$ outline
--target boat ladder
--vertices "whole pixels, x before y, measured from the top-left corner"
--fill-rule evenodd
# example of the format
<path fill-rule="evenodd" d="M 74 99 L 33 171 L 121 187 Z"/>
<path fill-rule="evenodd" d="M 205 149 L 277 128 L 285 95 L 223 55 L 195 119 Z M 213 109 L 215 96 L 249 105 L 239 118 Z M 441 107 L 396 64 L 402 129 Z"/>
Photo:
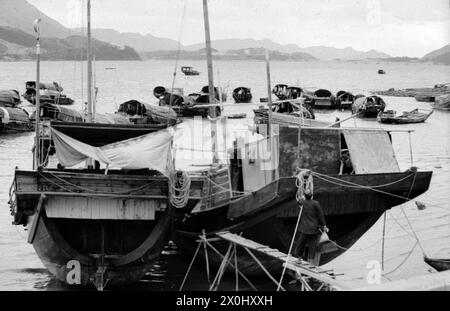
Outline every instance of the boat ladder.
<path fill-rule="evenodd" d="M 294 274 L 296 279 L 302 284 L 302 290 L 312 290 L 312 288 L 307 281 L 308 279 L 312 279 L 321 284 L 317 290 L 321 290 L 327 288 L 331 290 L 343 290 L 347 288 L 337 280 L 333 270 L 324 270 L 308 262 L 290 255 L 290 256 L 280 251 L 258 243 L 254 241 L 245 238 L 239 235 L 228 232 L 222 232 L 215 234 L 221 239 L 230 243 L 230 245 L 239 246 L 243 247 L 256 262 L 274 282 L 278 283 L 252 252 L 253 251 L 266 255 L 280 261 L 284 267 Z"/>

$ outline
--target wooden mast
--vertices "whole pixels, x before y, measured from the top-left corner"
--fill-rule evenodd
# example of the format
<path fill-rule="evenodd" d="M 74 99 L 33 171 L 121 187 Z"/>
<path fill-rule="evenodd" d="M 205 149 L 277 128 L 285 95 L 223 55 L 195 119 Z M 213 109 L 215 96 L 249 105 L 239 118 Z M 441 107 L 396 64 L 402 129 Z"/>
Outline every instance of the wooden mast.
<path fill-rule="evenodd" d="M 269 52 L 266 48 L 265 52 L 266 64 L 267 82 L 268 102 L 268 130 L 269 144 L 271 143 L 272 131 L 272 91 L 271 84 L 270 65 Z"/>
<path fill-rule="evenodd" d="M 38 169 L 40 164 L 40 56 L 41 52 L 40 43 L 40 37 L 39 24 L 41 21 L 40 17 L 34 23 L 34 29 L 37 34 L 36 53 L 37 60 L 36 67 L 36 81 L 35 88 L 36 92 L 35 99 L 35 104 L 36 108 L 35 113 L 35 141 L 34 160 L 33 165 L 34 169 Z"/>
<path fill-rule="evenodd" d="M 88 82 L 88 103 L 87 107 L 88 111 L 87 120 L 90 123 L 94 121 L 93 108 L 93 83 L 92 52 L 92 45 L 91 22 L 91 0 L 87 0 L 87 63 L 88 79 L 87 84 Z"/>
<path fill-rule="evenodd" d="M 211 122 L 211 135 L 213 158 L 213 162 L 214 164 L 218 163 L 217 144 L 217 124 L 215 118 L 217 117 L 216 112 L 216 107 L 215 93 L 213 75 L 213 70 L 212 53 L 210 33 L 209 17 L 207 0 L 203 0 L 203 10 L 204 16 L 205 36 L 206 46 L 207 64 L 208 72 L 209 94 L 209 99 L 210 107 L 209 112 L 210 116 L 213 120 Z"/>

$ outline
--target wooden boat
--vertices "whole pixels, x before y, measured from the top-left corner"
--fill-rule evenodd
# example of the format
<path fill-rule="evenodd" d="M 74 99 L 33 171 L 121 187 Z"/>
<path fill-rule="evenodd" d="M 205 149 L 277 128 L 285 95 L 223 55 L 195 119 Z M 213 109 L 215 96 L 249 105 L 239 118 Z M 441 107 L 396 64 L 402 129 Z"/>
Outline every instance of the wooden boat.
<path fill-rule="evenodd" d="M 450 95 L 443 95 L 436 97 L 435 101 L 432 105 L 433 109 L 446 111 L 450 111 Z"/>
<path fill-rule="evenodd" d="M 379 71 L 378 69 L 378 74 L 386 74 L 385 70 L 381 69 Z"/>
<path fill-rule="evenodd" d="M 4 91 L 0 91 L 0 106 L 3 107 L 15 107 L 21 104 L 21 100 L 19 92 L 16 90 L 2 90 Z"/>
<path fill-rule="evenodd" d="M 154 96 L 159 99 L 159 106 L 167 106 L 174 110 L 178 117 L 188 117 L 201 116 L 206 118 L 210 115 L 209 97 L 209 93 L 194 93 L 187 96 L 180 94 L 172 94 L 166 87 L 159 86 L 154 89 Z M 222 112 L 222 108 L 218 106 L 214 109 L 216 109 L 216 116 L 220 116 Z M 218 99 L 218 93 L 215 93 Z M 205 90 L 206 87 L 202 89 Z"/>
<path fill-rule="evenodd" d="M 424 261 L 429 265 L 439 272 L 450 270 L 450 259 L 444 259 L 430 258 L 426 256 L 424 256 Z"/>
<path fill-rule="evenodd" d="M 32 131 L 34 128 L 27 111 L 19 107 L 21 100 L 19 92 L 15 90 L 8 90 L 4 91 L 0 91 L 0 135 L 4 134 L 25 132 Z"/>
<path fill-rule="evenodd" d="M 352 106 L 352 113 L 357 115 L 362 118 L 376 118 L 380 113 L 384 112 L 385 108 L 386 108 L 386 104 L 382 98 L 378 96 L 370 96 L 368 97 L 360 97 L 356 99 Z"/>
<path fill-rule="evenodd" d="M 14 182 L 12 186 L 10 203 L 15 225 L 26 226 L 28 230 L 28 242 L 32 244 L 37 254 L 51 274 L 60 281 L 70 285 L 90 286 L 94 285 L 101 290 L 105 287 L 123 286 L 139 281 L 156 261 L 169 238 L 174 208 L 167 203 L 168 193 L 168 179 L 158 173 L 148 170 L 136 171 L 111 171 L 105 175 L 105 171 L 85 170 L 65 170 L 21 171 L 16 169 Z M 198 183 L 193 182 L 192 193 L 194 193 Z"/>
<path fill-rule="evenodd" d="M 252 94 L 250 89 L 246 87 L 237 87 L 233 92 L 233 97 L 236 103 L 250 103 L 252 99 Z"/>
<path fill-rule="evenodd" d="M 351 109 L 355 99 L 355 97 L 352 93 L 345 91 L 341 90 L 336 94 L 337 100 L 337 105 L 339 109 Z"/>
<path fill-rule="evenodd" d="M 323 89 L 319 89 L 314 92 L 314 95 L 312 104 L 314 109 L 333 109 L 338 108 L 336 98 L 329 90 Z"/>
<path fill-rule="evenodd" d="M 288 94 L 287 93 L 288 85 L 284 84 L 278 84 L 276 85 L 275 85 L 272 91 L 272 92 L 278 99 L 283 100 L 287 99 Z"/>
<path fill-rule="evenodd" d="M 281 126 L 270 144 L 274 148 L 270 150 L 268 140 L 263 140 L 260 145 L 236 143 L 229 166 L 210 178 L 213 189 L 220 189 L 223 196 L 218 202 L 204 200 L 205 204 L 197 206 L 190 206 L 178 211 L 175 221 L 176 235 L 176 243 L 183 253 L 191 256 L 196 248 L 197 241 L 203 230 L 209 235 L 223 231 L 228 231 L 287 253 L 289 248 L 299 212 L 296 196 L 297 190 L 295 174 L 297 168 L 308 169 L 314 172 L 314 196 L 323 207 L 327 225 L 330 229 L 329 236 L 342 248 L 322 249 L 319 260 L 320 265 L 327 263 L 344 253 L 344 250 L 350 248 L 380 217 L 385 211 L 409 201 L 404 196 L 411 190 L 409 200 L 427 191 L 433 172 L 419 172 L 415 170 L 400 172 L 391 143 L 388 132 L 382 129 L 367 130 L 361 129 L 317 128 Z M 237 260 L 240 271 L 245 274 L 264 274 L 261 268 L 247 255 L 238 252 Z M 339 175 L 340 155 L 343 149 L 349 149 L 355 171 L 355 175 Z M 266 269 L 275 274 L 280 273 L 282 268 L 279 263 L 265 255 L 256 255 Z M 215 266 L 221 265 L 221 257 L 212 252 L 208 252 L 209 263 Z M 224 255 L 228 244 L 217 239 L 212 244 Z M 215 195 L 213 191 L 205 193 L 206 198 Z M 231 191 L 227 191 L 227 185 L 231 184 Z M 297 146 L 300 138 L 300 152 Z"/>
<path fill-rule="evenodd" d="M 422 123 L 426 121 L 430 117 L 434 110 L 425 113 L 418 110 L 420 109 L 415 109 L 409 112 L 405 112 L 401 115 L 396 115 L 396 111 L 390 110 L 384 112 L 380 112 L 377 118 L 378 122 L 382 123 L 393 124 L 403 124 L 418 123 Z"/>
<path fill-rule="evenodd" d="M 21 108 L 17 107 L 4 107 L 0 104 L 0 135 L 4 134 L 25 132 L 29 132 L 34 130 L 33 124 L 30 120 L 29 115 L 27 111 Z"/>
<path fill-rule="evenodd" d="M 183 66 L 182 68 L 181 66 L 181 71 L 187 76 L 195 76 L 200 75 L 200 72 L 197 71 L 192 68 L 194 67 L 187 66 Z"/>
<path fill-rule="evenodd" d="M 75 101 L 63 94 L 62 95 L 63 89 L 58 83 L 54 82 L 52 84 L 48 83 L 41 83 L 39 88 L 40 92 L 40 103 L 47 103 L 61 105 L 72 105 Z M 26 100 L 35 105 L 36 87 L 36 81 L 27 81 L 26 84 L 26 90 L 23 96 Z"/>

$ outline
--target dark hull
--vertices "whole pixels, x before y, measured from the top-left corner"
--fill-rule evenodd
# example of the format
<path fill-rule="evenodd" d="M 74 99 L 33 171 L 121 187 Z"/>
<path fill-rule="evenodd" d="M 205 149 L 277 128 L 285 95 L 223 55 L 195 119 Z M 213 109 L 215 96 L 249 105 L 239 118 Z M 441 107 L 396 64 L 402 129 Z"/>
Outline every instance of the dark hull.
<path fill-rule="evenodd" d="M 196 240 L 204 228 L 209 233 L 228 231 L 238 234 L 243 233 L 243 237 L 253 240 L 258 243 L 272 247 L 286 253 L 288 252 L 298 215 L 298 205 L 295 199 L 296 187 L 294 178 L 283 178 L 278 181 L 269 185 L 252 195 L 239 200 L 230 205 L 217 210 L 195 214 L 182 222 L 179 218 L 176 222 L 177 226 L 176 242 L 180 249 L 188 255 L 187 259 L 192 255 L 196 248 Z M 386 210 L 406 202 L 404 200 L 366 189 L 355 189 L 337 186 L 316 178 L 314 183 L 315 197 L 321 204 L 324 210 L 327 225 L 330 229 L 329 237 L 343 248 L 337 247 L 321 256 L 320 265 L 326 264 L 342 254 L 356 242 L 379 218 Z M 412 188 L 413 175 L 407 179 L 408 173 L 334 176 L 344 180 L 367 186 L 372 186 L 391 183 L 406 178 L 402 181 L 389 188 L 377 188 L 399 196 L 406 196 L 412 187 L 410 198 L 414 198 L 427 190 L 431 179 L 431 171 L 417 174 Z M 244 255 L 245 251 L 238 252 L 239 269 L 245 274 L 262 274 L 263 272 L 248 255 Z M 265 267 L 275 274 L 280 272 L 281 267 L 278 261 L 263 255 L 257 255 Z M 215 265 L 220 264 L 221 258 L 209 250 L 210 261 Z M 213 243 L 224 255 L 228 245 L 221 241 Z"/>
<path fill-rule="evenodd" d="M 250 103 L 252 100 L 252 96 L 251 94 L 243 96 L 240 96 L 236 94 L 233 94 L 233 98 L 236 104 L 237 103 Z"/>
<path fill-rule="evenodd" d="M 33 124 L 31 122 L 27 123 L 19 122 L 11 122 L 7 124 L 0 123 L 0 135 L 4 134 L 21 133 L 26 132 L 30 132 L 34 130 Z"/>
<path fill-rule="evenodd" d="M 15 225 L 26 225 L 28 229 L 28 242 L 32 244 L 38 256 L 51 273 L 59 280 L 70 285 L 94 285 L 98 288 L 108 280 L 107 286 L 121 286 L 133 283 L 139 280 L 155 262 L 171 234 L 174 214 L 174 209 L 167 204 L 168 188 L 167 178 L 148 171 L 137 171 L 131 174 L 121 171 L 111 171 L 107 176 L 103 171 L 87 170 L 76 170 L 60 172 L 53 170 L 39 172 L 17 171 L 11 191 L 10 205 Z M 77 261 L 80 266 L 80 281 L 74 284 L 70 281 L 71 261 Z M 201 181 L 193 180 L 191 192 L 198 196 L 202 185 Z"/>
<path fill-rule="evenodd" d="M 79 240 L 83 237 L 89 240 L 84 247 L 92 249 L 94 244 L 100 246 L 98 226 L 87 221 L 73 220 L 66 221 L 50 219 L 43 214 L 38 221 L 35 237 L 32 244 L 39 258 L 50 272 L 60 281 L 66 283 L 70 270 L 67 266 L 70 261 L 75 260 L 79 261 L 81 266 L 81 275 L 80 284 L 68 284 L 71 285 L 92 286 L 101 260 L 96 256 L 86 253 L 82 246 L 83 242 L 77 242 L 77 235 Z M 122 227 L 129 228 L 127 232 L 122 230 L 112 235 L 107 233 L 106 242 L 112 249 L 117 247 L 111 244 L 125 243 L 133 238 L 142 242 L 134 250 L 108 261 L 108 265 L 103 280 L 109 280 L 106 286 L 111 287 L 128 285 L 139 281 L 156 261 L 169 237 L 170 217 L 166 215 L 156 223 L 147 222 L 146 226 L 148 228 L 143 230 L 126 223 L 106 223 L 105 226 L 118 229 Z M 118 236 L 119 232 L 124 235 Z"/>
<path fill-rule="evenodd" d="M 424 114 L 420 116 L 403 117 L 387 116 L 381 114 L 378 116 L 378 120 L 380 123 L 391 124 L 409 124 L 422 123 L 426 121 L 432 113 L 428 114 Z"/>
<path fill-rule="evenodd" d="M 425 262 L 436 270 L 440 272 L 450 270 L 450 259 L 439 259 L 424 257 L 424 260 Z"/>

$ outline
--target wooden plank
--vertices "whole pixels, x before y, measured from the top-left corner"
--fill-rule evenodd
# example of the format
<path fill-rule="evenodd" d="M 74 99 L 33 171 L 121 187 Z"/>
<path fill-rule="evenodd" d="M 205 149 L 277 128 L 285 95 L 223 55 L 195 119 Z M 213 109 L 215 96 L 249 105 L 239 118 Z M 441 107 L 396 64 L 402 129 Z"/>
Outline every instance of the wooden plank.
<path fill-rule="evenodd" d="M 73 197 L 69 200 L 64 197 L 53 196 L 48 198 L 46 208 L 47 217 L 52 218 L 79 219 L 98 219 L 121 220 L 155 220 L 155 210 L 159 208 L 162 202 L 150 200 L 138 200 L 106 199 L 93 198 Z"/>

